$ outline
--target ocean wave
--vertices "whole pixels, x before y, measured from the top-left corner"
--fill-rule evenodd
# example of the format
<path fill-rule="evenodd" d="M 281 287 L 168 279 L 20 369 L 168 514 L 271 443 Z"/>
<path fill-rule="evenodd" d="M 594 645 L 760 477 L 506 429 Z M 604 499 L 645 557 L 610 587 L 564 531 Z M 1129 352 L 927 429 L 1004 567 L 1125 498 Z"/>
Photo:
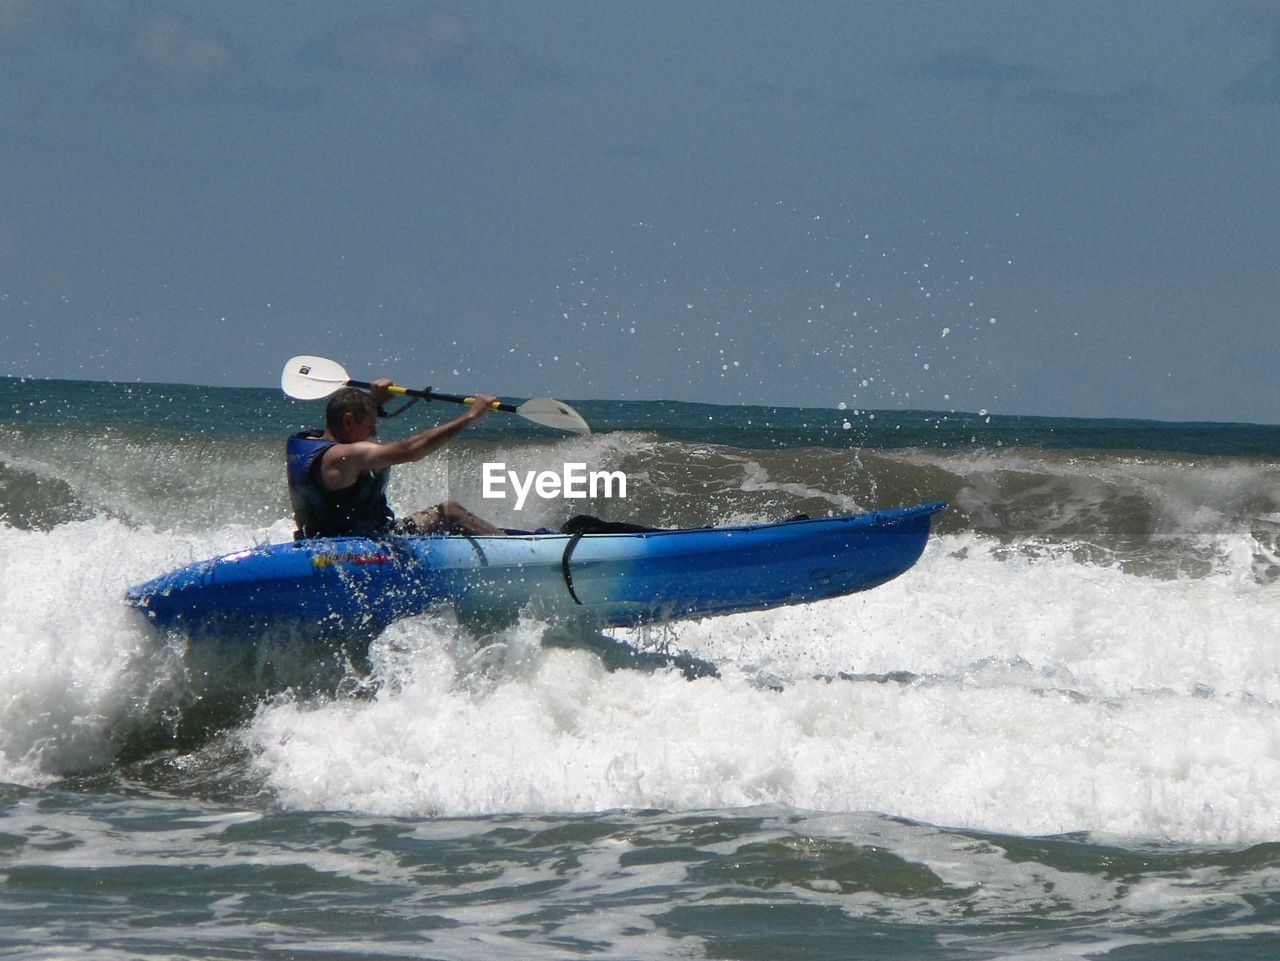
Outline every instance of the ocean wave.
<path fill-rule="evenodd" d="M 425 461 L 397 469 L 391 489 L 393 507 L 404 514 L 452 498 L 502 526 L 523 529 L 556 528 L 578 513 L 666 528 L 785 520 L 798 515 L 823 516 L 945 500 L 951 506 L 934 521 L 939 533 L 975 531 L 1000 540 L 1013 552 L 1070 547 L 1082 561 L 1118 564 L 1133 572 L 1162 577 L 1202 576 L 1235 561 L 1241 539 L 1253 539 L 1252 562 L 1259 579 L 1275 580 L 1274 527 L 1266 520 L 1280 513 L 1280 461 L 1107 451 L 806 448 L 754 450 L 712 443 L 675 441 L 654 433 L 615 432 L 584 437 L 512 440 L 462 439 Z M 230 523 L 265 529 L 290 517 L 278 439 L 44 427 L 0 429 L 0 523 L 41 530 L 94 516 L 114 517 L 130 525 L 192 535 L 213 532 Z M 626 496 L 528 498 L 518 510 L 516 497 L 486 498 L 483 480 L 486 463 L 524 474 L 561 471 L 569 464 L 626 475 Z"/>
<path fill-rule="evenodd" d="M 246 645 L 200 645 L 157 633 L 120 601 L 125 587 L 153 574 L 257 540 L 286 538 L 288 521 L 179 535 L 99 516 L 37 532 L 0 524 L 0 653 L 10 667 L 0 678 L 0 779 L 35 785 L 99 772 L 172 791 L 256 799 L 261 790 L 286 807 L 445 814 L 657 808 L 676 810 L 775 804 L 820 810 L 872 810 L 938 823 L 1022 833 L 1088 830 L 1207 843 L 1256 840 L 1275 835 L 1274 814 L 1261 800 L 1280 788 L 1270 736 L 1280 702 L 1271 649 L 1275 620 L 1274 585 L 1257 581 L 1242 548 L 1237 561 L 1195 578 L 1151 578 L 1078 558 L 1071 550 L 1012 551 L 1001 540 L 969 530 L 936 536 L 913 572 L 865 594 L 802 606 L 615 634 L 638 648 L 688 652 L 719 667 L 720 677 L 689 681 L 678 670 L 612 670 L 591 652 L 544 646 L 546 624 L 527 620 L 495 636 L 474 636 L 444 612 L 401 621 L 373 640 L 367 653 Z"/>

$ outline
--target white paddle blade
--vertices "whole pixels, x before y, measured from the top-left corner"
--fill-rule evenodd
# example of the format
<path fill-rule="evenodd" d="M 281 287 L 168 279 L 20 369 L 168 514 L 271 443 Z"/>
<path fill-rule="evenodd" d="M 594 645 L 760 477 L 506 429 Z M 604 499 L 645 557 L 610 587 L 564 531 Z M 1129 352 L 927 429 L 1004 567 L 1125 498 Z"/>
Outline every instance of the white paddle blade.
<path fill-rule="evenodd" d="M 551 398 L 543 397 L 528 400 L 519 406 L 516 412 L 529 421 L 545 426 L 585 435 L 590 433 L 589 425 L 585 421 L 575 410 L 562 402 Z"/>
<path fill-rule="evenodd" d="M 347 384 L 350 378 L 342 366 L 329 359 L 308 355 L 300 355 L 292 358 L 285 364 L 281 376 L 281 388 L 287 395 L 296 399 L 311 400 L 326 397 Z"/>

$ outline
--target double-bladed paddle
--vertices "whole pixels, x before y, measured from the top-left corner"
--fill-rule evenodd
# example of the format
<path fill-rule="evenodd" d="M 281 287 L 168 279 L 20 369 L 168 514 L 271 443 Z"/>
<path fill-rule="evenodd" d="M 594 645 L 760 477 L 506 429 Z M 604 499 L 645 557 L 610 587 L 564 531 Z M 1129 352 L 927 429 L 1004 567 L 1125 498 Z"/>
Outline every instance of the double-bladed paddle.
<path fill-rule="evenodd" d="M 283 368 L 281 376 L 281 388 L 291 398 L 309 400 L 323 398 L 346 386 L 370 389 L 371 383 L 350 379 L 345 369 L 335 361 L 310 355 L 299 355 L 290 359 Z M 574 409 L 556 399 L 541 397 L 528 400 L 518 406 L 494 401 L 492 409 L 515 413 L 534 423 L 553 428 L 584 434 L 590 433 L 590 427 Z M 419 390 L 393 385 L 389 389 L 392 394 L 466 405 L 474 403 L 475 397 L 439 393 L 429 389 Z"/>

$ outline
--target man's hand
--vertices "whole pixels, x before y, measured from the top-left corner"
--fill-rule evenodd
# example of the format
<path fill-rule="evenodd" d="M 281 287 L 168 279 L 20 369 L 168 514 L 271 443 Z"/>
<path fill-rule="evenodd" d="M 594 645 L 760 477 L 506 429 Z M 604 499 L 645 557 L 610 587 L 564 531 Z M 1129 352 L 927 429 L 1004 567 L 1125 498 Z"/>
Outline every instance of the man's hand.
<path fill-rule="evenodd" d="M 393 386 L 393 380 L 386 378 L 382 378 L 371 382 L 371 396 L 376 406 L 381 407 L 393 396 L 389 389 Z"/>
<path fill-rule="evenodd" d="M 500 401 L 497 397 L 485 394 L 477 394 L 474 397 L 470 412 L 471 418 L 477 420 L 485 416 L 491 412 L 493 403 Z"/>

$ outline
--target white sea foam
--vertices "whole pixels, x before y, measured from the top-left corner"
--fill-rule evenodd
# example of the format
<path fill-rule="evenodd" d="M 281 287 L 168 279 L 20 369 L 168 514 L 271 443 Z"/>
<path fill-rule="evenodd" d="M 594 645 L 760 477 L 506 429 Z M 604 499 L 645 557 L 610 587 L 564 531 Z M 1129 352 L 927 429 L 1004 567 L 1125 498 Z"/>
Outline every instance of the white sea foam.
<path fill-rule="evenodd" d="M 761 614 L 709 620 L 670 629 L 667 639 L 721 663 L 725 677 L 688 682 L 674 673 L 609 672 L 588 653 L 538 648 L 539 624 L 518 625 L 478 659 L 448 620 L 424 617 L 397 625 L 376 644 L 383 691 L 366 702 L 279 703 L 263 708 L 246 734 L 263 774 L 287 805 L 404 814 L 604 810 L 614 808 L 702 809 L 772 803 L 829 811 L 879 811 L 939 823 L 1019 833 L 1101 831 L 1143 837 L 1226 843 L 1271 838 L 1280 830 L 1280 741 L 1271 733 L 1280 714 L 1280 683 L 1270 651 L 1277 609 L 1274 591 L 1233 573 L 1186 581 L 1149 580 L 1060 557 L 1003 556 L 988 543 L 970 537 L 935 540 L 915 572 L 865 595 Z"/>
<path fill-rule="evenodd" d="M 215 533 L 183 538 L 134 528 L 107 518 L 58 525 L 50 531 L 26 531 L 0 525 L 0 780 L 35 783 L 55 774 L 91 769 L 109 763 L 119 739 L 132 724 L 149 722 L 179 702 L 183 694 L 179 651 L 147 628 L 140 615 L 126 608 L 122 598 L 127 588 L 163 571 L 245 545 L 254 532 L 232 525 Z"/>

